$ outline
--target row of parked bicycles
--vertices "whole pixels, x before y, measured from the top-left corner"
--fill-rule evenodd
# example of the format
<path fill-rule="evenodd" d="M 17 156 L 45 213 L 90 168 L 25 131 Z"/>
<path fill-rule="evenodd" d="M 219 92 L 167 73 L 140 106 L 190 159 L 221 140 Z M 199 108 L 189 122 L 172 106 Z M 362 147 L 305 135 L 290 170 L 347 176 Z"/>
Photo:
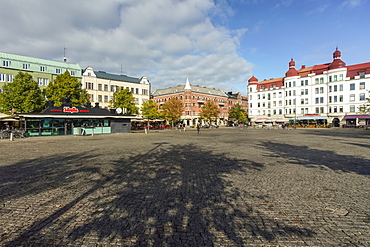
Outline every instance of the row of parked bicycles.
<path fill-rule="evenodd" d="M 26 132 L 24 130 L 14 129 L 12 130 L 2 130 L 0 133 L 0 139 L 4 139 L 19 138 L 25 138 L 26 136 Z"/>

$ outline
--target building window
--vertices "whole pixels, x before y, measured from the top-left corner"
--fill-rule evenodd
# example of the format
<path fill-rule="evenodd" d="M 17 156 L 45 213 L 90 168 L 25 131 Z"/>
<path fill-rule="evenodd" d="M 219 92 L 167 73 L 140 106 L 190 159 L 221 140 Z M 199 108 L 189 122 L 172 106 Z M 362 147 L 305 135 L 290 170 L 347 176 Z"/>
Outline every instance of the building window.
<path fill-rule="evenodd" d="M 333 112 L 336 113 L 337 113 L 337 106 L 334 106 L 333 108 Z"/>
<path fill-rule="evenodd" d="M 315 103 L 318 104 L 319 104 L 319 98 L 317 98 L 319 97 L 315 98 Z"/>
<path fill-rule="evenodd" d="M 331 92 L 332 92 L 332 86 L 329 86 L 329 87 L 328 91 Z"/>
<path fill-rule="evenodd" d="M 340 84 L 339 87 L 339 91 L 343 91 L 343 84 Z"/>
<path fill-rule="evenodd" d="M 340 95 L 339 98 L 339 102 L 343 102 L 343 95 Z"/>
<path fill-rule="evenodd" d="M 43 78 L 37 78 L 38 85 L 43 85 Z"/>
<path fill-rule="evenodd" d="M 44 86 L 48 86 L 49 82 L 49 79 L 45 78 L 43 79 L 44 83 Z"/>
<path fill-rule="evenodd" d="M 319 88 L 315 88 L 315 94 L 319 94 Z"/>
<path fill-rule="evenodd" d="M 350 90 L 355 90 L 355 83 L 351 83 L 353 84 L 350 84 Z"/>
<path fill-rule="evenodd" d="M 93 102 L 94 102 L 94 95 L 92 94 L 90 94 L 90 101 Z"/>
<path fill-rule="evenodd" d="M 70 75 L 73 76 L 75 76 L 75 71 L 70 71 Z"/>
<path fill-rule="evenodd" d="M 365 72 L 360 72 L 360 78 L 365 78 Z"/>
<path fill-rule="evenodd" d="M 98 95 L 98 102 L 102 102 L 102 95 Z"/>
<path fill-rule="evenodd" d="M 318 114 L 319 112 L 319 107 L 316 107 L 315 109 L 315 113 Z"/>
<path fill-rule="evenodd" d="M 342 81 L 343 79 L 343 74 L 340 74 L 339 76 L 339 80 Z"/>
<path fill-rule="evenodd" d="M 304 95 L 304 89 L 301 89 L 301 95 Z"/>
<path fill-rule="evenodd" d="M 359 90 L 360 88 L 360 90 L 365 89 L 365 82 L 360 82 Z"/>
<path fill-rule="evenodd" d="M 86 89 L 91 90 L 93 90 L 93 83 L 87 82 L 86 85 Z"/>
<path fill-rule="evenodd" d="M 338 97 L 336 96 L 334 96 L 334 102 L 337 102 Z"/>
<path fill-rule="evenodd" d="M 29 69 L 30 68 L 30 64 L 23 64 L 23 69 Z"/>
<path fill-rule="evenodd" d="M 339 112 L 341 112 L 342 114 L 343 110 L 343 106 L 339 106 Z"/>
<path fill-rule="evenodd" d="M 332 91 L 337 92 L 337 85 L 334 85 L 333 89 L 335 89 Z"/>
<path fill-rule="evenodd" d="M 308 84 L 308 80 L 305 80 L 305 84 L 307 87 Z"/>
<path fill-rule="evenodd" d="M 308 95 L 308 89 L 305 89 L 305 95 Z"/>
<path fill-rule="evenodd" d="M 9 67 L 11 63 L 10 61 L 3 61 L 3 66 L 5 67 Z"/>
<path fill-rule="evenodd" d="M 365 93 L 361 93 L 359 97 L 359 100 L 362 101 L 366 100 L 365 95 Z"/>
<path fill-rule="evenodd" d="M 136 88 L 136 92 L 134 93 L 139 94 L 139 88 Z"/>
<path fill-rule="evenodd" d="M 102 84 L 98 84 L 98 90 L 101 91 L 102 91 Z"/>
<path fill-rule="evenodd" d="M 320 84 L 324 83 L 324 78 L 322 76 L 320 79 Z"/>
<path fill-rule="evenodd" d="M 329 76 L 329 82 L 332 82 L 332 76 Z"/>
<path fill-rule="evenodd" d="M 108 102 L 108 96 L 106 94 L 104 97 L 104 101 L 105 103 Z"/>
<path fill-rule="evenodd" d="M 319 78 L 315 78 L 315 84 L 319 84 Z M 302 87 L 303 85 L 303 80 L 302 82 Z"/>
<path fill-rule="evenodd" d="M 61 69 L 57 68 L 56 70 L 56 74 L 61 74 Z"/>
<path fill-rule="evenodd" d="M 46 68 L 45 66 L 40 66 L 40 70 L 41 72 L 45 72 Z"/>
<path fill-rule="evenodd" d="M 4 74 L 0 74 L 0 81 L 5 81 L 5 79 L 6 75 Z"/>
<path fill-rule="evenodd" d="M 350 105 L 350 112 L 355 112 L 355 105 Z"/>
<path fill-rule="evenodd" d="M 113 93 L 115 90 L 115 86 L 113 85 L 112 84 L 110 88 Z"/>
<path fill-rule="evenodd" d="M 334 81 L 337 81 L 337 75 L 334 75 Z"/>
<path fill-rule="evenodd" d="M 9 82 L 13 82 L 13 75 L 7 75 L 7 81 Z"/>
<path fill-rule="evenodd" d="M 355 101 L 355 94 L 350 94 L 350 100 L 351 102 Z"/>
<path fill-rule="evenodd" d="M 324 93 L 324 87 L 320 87 L 320 92 L 321 94 Z"/>
<path fill-rule="evenodd" d="M 320 97 L 320 103 L 324 103 L 324 97 Z"/>
<path fill-rule="evenodd" d="M 330 104 L 331 102 L 332 104 L 332 96 L 329 96 L 328 100 Z"/>
<path fill-rule="evenodd" d="M 104 84 L 104 91 L 108 91 L 108 85 L 106 84 Z"/>

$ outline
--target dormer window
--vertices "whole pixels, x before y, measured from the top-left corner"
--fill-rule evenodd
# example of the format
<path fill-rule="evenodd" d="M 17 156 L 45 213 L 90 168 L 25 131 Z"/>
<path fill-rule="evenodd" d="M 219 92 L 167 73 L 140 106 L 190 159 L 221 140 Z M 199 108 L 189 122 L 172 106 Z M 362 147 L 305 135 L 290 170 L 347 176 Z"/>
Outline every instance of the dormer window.
<path fill-rule="evenodd" d="M 361 78 L 365 78 L 365 72 L 361 72 L 359 73 L 360 77 Z"/>

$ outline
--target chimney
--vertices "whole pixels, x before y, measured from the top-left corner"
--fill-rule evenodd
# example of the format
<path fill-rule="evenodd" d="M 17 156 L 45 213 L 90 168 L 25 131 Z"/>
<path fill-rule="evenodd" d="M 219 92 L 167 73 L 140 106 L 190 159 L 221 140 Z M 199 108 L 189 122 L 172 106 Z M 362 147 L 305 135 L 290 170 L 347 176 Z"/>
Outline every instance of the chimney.
<path fill-rule="evenodd" d="M 66 106 L 70 107 L 71 106 L 70 102 L 70 98 L 66 97 L 64 97 L 60 100 L 62 101 L 62 106 Z"/>
<path fill-rule="evenodd" d="M 306 67 L 307 66 L 303 65 L 302 64 L 301 69 L 305 69 Z"/>

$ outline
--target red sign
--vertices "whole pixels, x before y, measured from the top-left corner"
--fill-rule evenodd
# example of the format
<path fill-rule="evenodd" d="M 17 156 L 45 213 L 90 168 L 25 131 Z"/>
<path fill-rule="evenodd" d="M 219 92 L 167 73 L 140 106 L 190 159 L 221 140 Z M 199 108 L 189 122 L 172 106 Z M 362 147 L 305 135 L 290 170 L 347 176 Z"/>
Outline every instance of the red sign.
<path fill-rule="evenodd" d="M 76 113 L 80 112 L 79 111 L 78 108 L 74 107 L 63 107 L 63 112 Z"/>

